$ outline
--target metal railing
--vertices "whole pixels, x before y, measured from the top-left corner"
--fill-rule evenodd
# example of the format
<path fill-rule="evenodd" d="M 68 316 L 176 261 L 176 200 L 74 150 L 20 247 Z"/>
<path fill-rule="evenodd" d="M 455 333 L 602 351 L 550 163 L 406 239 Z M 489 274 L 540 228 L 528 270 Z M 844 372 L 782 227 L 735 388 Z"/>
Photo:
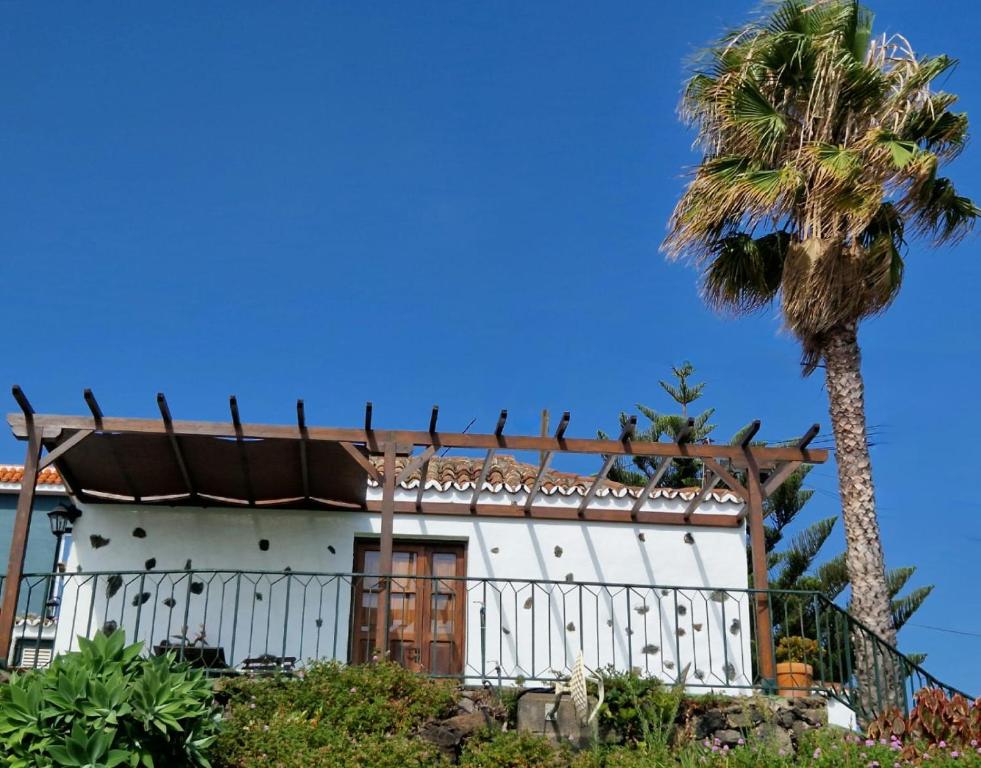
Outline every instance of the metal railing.
<path fill-rule="evenodd" d="M 189 570 L 26 574 L 21 579 L 20 606 L 42 606 L 48 616 L 24 617 L 15 622 L 11 666 L 41 666 L 50 655 L 77 649 L 77 636 L 90 636 L 103 629 L 124 629 L 129 641 L 142 641 L 148 653 L 172 652 L 191 663 L 216 671 L 287 668 L 309 659 L 366 660 L 374 657 L 377 620 L 387 615 L 391 657 L 435 675 L 456 677 L 469 682 L 548 682 L 569 674 L 580 652 L 588 668 L 631 671 L 673 682 L 682 678 L 691 689 L 774 691 L 775 681 L 762 678 L 757 661 L 758 643 L 769 642 L 780 662 L 785 656 L 812 666 L 813 681 L 781 678 L 779 690 L 817 691 L 848 705 L 862 721 L 889 706 L 910 707 L 915 691 L 927 686 L 958 692 L 927 673 L 819 593 L 812 592 L 512 579 L 275 571 Z M 755 617 L 762 602 L 769 611 L 774 631 L 761 639 Z"/>

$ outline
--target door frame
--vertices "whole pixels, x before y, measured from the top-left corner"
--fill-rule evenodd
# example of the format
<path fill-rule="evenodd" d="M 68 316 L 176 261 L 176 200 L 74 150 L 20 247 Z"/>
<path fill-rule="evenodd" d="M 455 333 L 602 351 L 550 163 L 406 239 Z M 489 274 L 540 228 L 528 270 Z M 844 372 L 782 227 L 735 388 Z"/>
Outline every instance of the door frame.
<path fill-rule="evenodd" d="M 394 538 L 393 551 L 412 551 L 416 556 L 417 572 L 422 571 L 416 578 L 416 600 L 418 616 L 417 643 L 419 650 L 418 671 L 429 672 L 431 668 L 431 653 L 434 642 L 432 628 L 433 624 L 432 609 L 433 587 L 440 581 L 440 577 L 431 577 L 432 555 L 451 554 L 456 556 L 456 577 L 462 579 L 467 575 L 468 539 L 432 538 L 409 536 Z M 380 551 L 380 537 L 372 535 L 355 536 L 353 550 L 353 572 L 348 657 L 353 665 L 369 661 L 370 652 L 359 629 L 360 597 L 364 589 L 363 577 L 365 557 L 368 552 Z M 464 580 L 444 582 L 453 584 L 456 601 L 450 674 L 463 675 L 466 652 L 466 609 L 467 585 Z M 368 634 L 373 637 L 376 625 L 372 624 Z"/>

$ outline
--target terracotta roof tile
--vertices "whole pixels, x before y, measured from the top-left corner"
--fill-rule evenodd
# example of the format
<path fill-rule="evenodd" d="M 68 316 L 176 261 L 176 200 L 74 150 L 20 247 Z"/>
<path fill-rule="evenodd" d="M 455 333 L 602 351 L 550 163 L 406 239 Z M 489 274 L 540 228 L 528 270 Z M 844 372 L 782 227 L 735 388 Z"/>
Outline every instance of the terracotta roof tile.
<path fill-rule="evenodd" d="M 19 483 L 22 481 L 24 472 L 23 466 L 17 465 L 0 465 L 0 483 Z M 56 470 L 52 468 L 47 468 L 40 471 L 37 482 L 37 486 L 57 485 L 61 485 L 62 481 L 60 476 Z"/>
<path fill-rule="evenodd" d="M 458 457 L 437 457 L 430 461 L 426 479 L 427 489 L 441 492 L 472 490 L 479 478 L 484 459 L 480 458 Z M 494 458 L 485 480 L 484 488 L 496 492 L 529 492 L 537 476 L 538 466 L 518 461 L 512 456 L 498 454 Z M 564 472 L 548 469 L 539 492 L 551 495 L 556 493 L 567 496 L 575 494 L 585 496 L 596 477 Z M 601 497 L 611 494 L 618 498 L 629 496 L 636 498 L 643 489 L 607 480 L 596 494 Z M 699 488 L 657 488 L 652 493 L 652 498 L 682 499 L 691 500 L 698 492 Z M 711 499 L 722 502 L 737 502 L 742 500 L 725 488 L 712 492 Z M 418 488 L 421 480 L 421 470 L 416 470 L 400 484 L 407 489 Z M 396 457 L 396 470 L 401 472 L 408 461 L 405 457 Z M 372 456 L 371 461 L 381 470 L 383 463 L 382 458 Z"/>
<path fill-rule="evenodd" d="M 426 480 L 427 488 L 439 492 L 472 490 L 479 478 L 483 463 L 482 458 L 452 457 L 437 457 L 430 461 Z M 488 472 L 484 487 L 495 492 L 529 492 L 537 476 L 538 466 L 518 461 L 513 457 L 499 454 L 495 458 Z M 540 493 L 585 496 L 594 481 L 594 477 L 549 469 L 546 473 Z M 607 480 L 596 494 L 601 497 L 611 494 L 619 498 L 626 496 L 638 497 L 641 489 Z M 698 488 L 656 488 L 652 494 L 653 498 L 681 499 L 690 500 L 698 493 Z M 23 467 L 18 465 L 0 465 L 0 483 L 20 483 L 23 477 Z M 63 483 L 56 469 L 46 468 L 39 473 L 37 486 L 57 486 Z M 741 501 L 736 495 L 725 489 L 713 491 L 710 498 L 722 502 Z M 417 469 L 400 485 L 408 489 L 418 488 L 421 478 Z M 407 458 L 397 457 L 395 466 L 399 472 L 406 466 Z M 382 457 L 372 457 L 372 462 L 381 469 Z"/>

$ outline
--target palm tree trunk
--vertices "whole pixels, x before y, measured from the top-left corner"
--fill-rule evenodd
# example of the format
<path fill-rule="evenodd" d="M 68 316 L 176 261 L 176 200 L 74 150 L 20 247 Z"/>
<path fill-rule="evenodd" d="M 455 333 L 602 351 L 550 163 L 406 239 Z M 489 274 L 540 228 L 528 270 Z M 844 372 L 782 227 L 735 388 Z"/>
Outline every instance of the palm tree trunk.
<path fill-rule="evenodd" d="M 852 590 L 849 612 L 858 620 L 892 646 L 897 644 L 885 572 L 867 438 L 863 381 L 860 368 L 861 358 L 855 323 L 840 326 L 828 335 L 823 350 L 830 413 L 835 441 L 840 494 L 847 546 L 846 563 Z M 855 648 L 857 674 L 866 706 L 874 706 L 873 697 L 882 705 L 882 683 L 885 683 L 887 701 L 893 703 L 894 674 L 883 675 L 881 649 L 873 648 L 866 636 Z"/>
<path fill-rule="evenodd" d="M 823 350 L 826 367 L 826 383 L 835 442 L 840 493 L 847 546 L 846 562 L 852 589 L 850 609 L 854 616 L 888 642 L 895 644 L 895 636 L 876 509 L 866 428 L 863 381 L 860 368 L 860 355 L 855 324 L 848 324 L 830 333 Z"/>

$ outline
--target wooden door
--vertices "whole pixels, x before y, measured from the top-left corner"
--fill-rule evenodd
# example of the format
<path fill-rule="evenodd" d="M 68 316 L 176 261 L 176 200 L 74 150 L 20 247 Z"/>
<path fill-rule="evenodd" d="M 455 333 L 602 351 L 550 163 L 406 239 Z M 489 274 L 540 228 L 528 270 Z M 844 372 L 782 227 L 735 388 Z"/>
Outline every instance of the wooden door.
<path fill-rule="evenodd" d="M 389 642 L 390 657 L 410 669 L 435 674 L 462 674 L 464 659 L 466 582 L 449 577 L 464 577 L 466 572 L 465 545 L 460 543 L 409 542 L 396 540 L 393 547 L 393 576 L 390 587 Z M 379 603 L 383 593 L 379 579 L 369 576 L 358 576 L 354 581 L 352 663 L 360 663 L 370 660 L 374 654 L 377 623 L 385 607 Z M 379 542 L 375 540 L 358 540 L 355 549 L 355 573 L 376 574 L 379 570 Z"/>

